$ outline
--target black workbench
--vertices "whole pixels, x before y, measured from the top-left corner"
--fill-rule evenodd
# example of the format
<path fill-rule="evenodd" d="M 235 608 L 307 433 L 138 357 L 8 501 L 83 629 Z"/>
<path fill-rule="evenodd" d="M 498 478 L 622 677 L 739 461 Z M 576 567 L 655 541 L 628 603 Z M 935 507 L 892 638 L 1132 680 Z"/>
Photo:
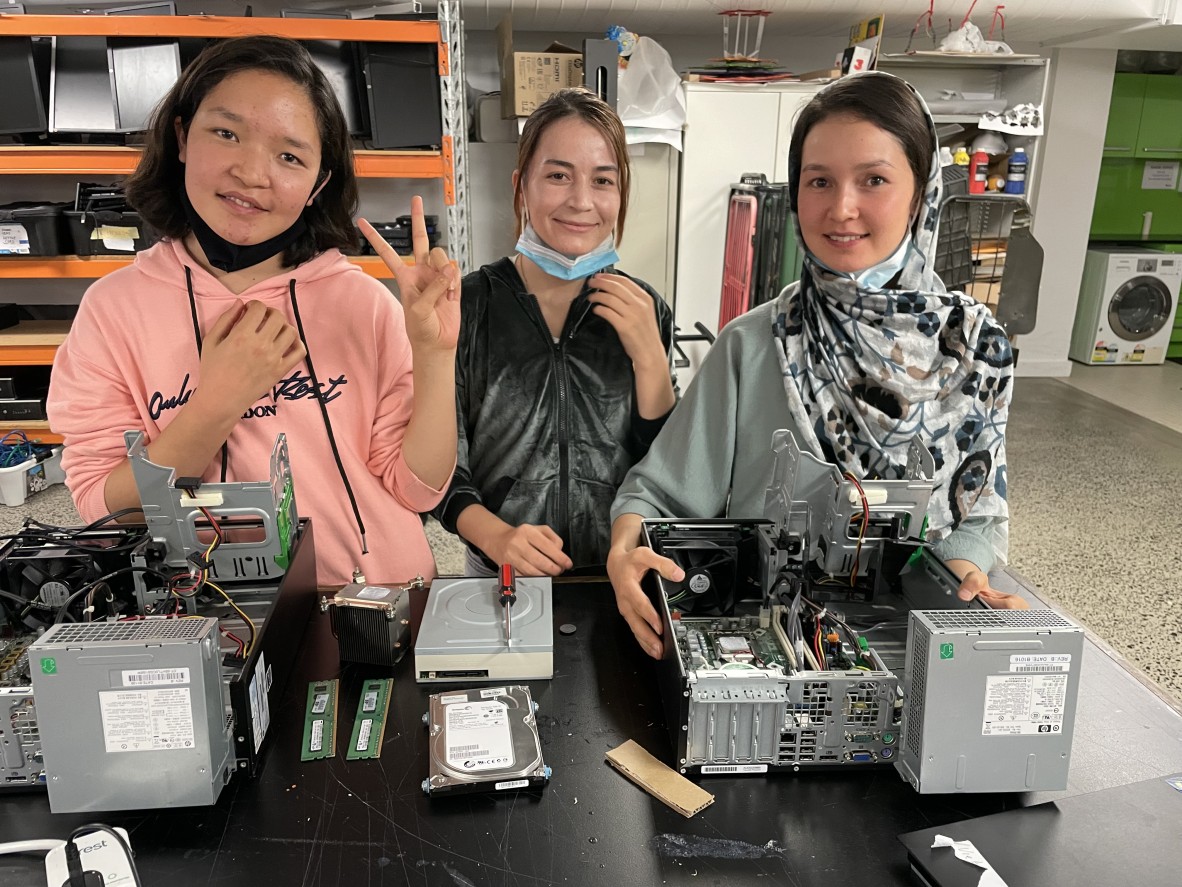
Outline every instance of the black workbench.
<path fill-rule="evenodd" d="M 635 644 L 605 584 L 555 584 L 555 624 L 574 623 L 578 630 L 572 637 L 556 633 L 554 680 L 532 682 L 545 758 L 554 778 L 542 792 L 426 798 L 420 788 L 427 771 L 427 742 L 422 720 L 428 693 L 449 687 L 414 684 L 411 654 L 396 668 L 393 704 L 380 760 L 344 761 L 361 679 L 389 674 L 379 668 L 350 666 L 341 673 L 325 616 L 317 612 L 310 623 L 293 678 L 273 716 L 271 743 L 260 779 L 231 781 L 215 807 L 103 815 L 100 820 L 129 830 L 144 885 L 473 885 L 747 885 L 909 884 L 907 854 L 895 838 L 899 833 L 1063 796 L 1059 794 L 918 796 L 891 768 L 767 777 L 711 778 L 702 781 L 717 801 L 689 821 L 641 791 L 605 764 L 604 753 L 632 738 L 666 761 L 670 755 L 651 663 Z M 1068 795 L 1182 770 L 1182 718 L 1101 646 L 1086 644 Z M 336 759 L 308 763 L 299 762 L 307 682 L 338 675 L 343 676 Z M 45 794 L 0 795 L 0 841 L 62 837 L 94 815 L 51 815 Z M 40 856 L 0 856 L 0 885 L 44 885 Z"/>

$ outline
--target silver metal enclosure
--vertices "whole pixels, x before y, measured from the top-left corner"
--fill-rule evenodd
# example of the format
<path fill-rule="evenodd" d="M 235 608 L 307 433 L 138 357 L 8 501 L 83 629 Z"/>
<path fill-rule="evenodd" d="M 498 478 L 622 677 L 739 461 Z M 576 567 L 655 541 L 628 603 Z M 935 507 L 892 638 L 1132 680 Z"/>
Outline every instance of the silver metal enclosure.
<path fill-rule="evenodd" d="M 800 449 L 792 432 L 782 429 L 773 434 L 774 467 L 765 500 L 764 517 L 775 522 L 777 529 L 802 538 L 804 564 L 816 564 L 825 575 L 849 574 L 857 563 L 857 573 L 874 572 L 882 547 L 865 541 L 919 542 L 933 486 L 934 462 L 930 452 L 915 439 L 911 444 L 904 479 L 895 480 L 860 480 L 860 486 L 867 497 L 871 524 L 870 534 L 859 547 L 857 533 L 851 530 L 864 510 L 858 486 L 842 476 L 838 468 Z"/>
<path fill-rule="evenodd" d="M 902 750 L 896 768 L 919 793 L 965 792 L 1056 791 L 1066 788 L 1085 634 L 1081 627 L 1051 610 L 972 610 L 911 611 L 908 627 Z"/>
<path fill-rule="evenodd" d="M 298 519 L 285 434 L 278 434 L 271 458 L 270 480 L 204 485 L 193 495 L 174 486 L 176 478 L 174 468 L 158 465 L 149 461 L 142 431 L 126 431 L 124 437 L 146 523 L 153 538 L 165 545 L 164 563 L 176 569 L 189 569 L 192 565 L 187 559 L 190 554 L 204 552 L 209 546 L 208 540 L 199 537 L 197 523 L 203 522 L 202 507 L 212 510 L 225 525 L 237 521 L 253 521 L 261 524 L 260 538 L 226 541 L 214 551 L 209 571 L 211 579 L 219 583 L 274 581 L 282 576 L 289 560 Z"/>
<path fill-rule="evenodd" d="M 235 769 L 231 708 L 219 661 L 218 621 L 212 617 L 57 624 L 29 647 L 30 669 L 48 778 L 47 782 L 51 811 L 61 813 L 157 808 L 213 804 Z"/>

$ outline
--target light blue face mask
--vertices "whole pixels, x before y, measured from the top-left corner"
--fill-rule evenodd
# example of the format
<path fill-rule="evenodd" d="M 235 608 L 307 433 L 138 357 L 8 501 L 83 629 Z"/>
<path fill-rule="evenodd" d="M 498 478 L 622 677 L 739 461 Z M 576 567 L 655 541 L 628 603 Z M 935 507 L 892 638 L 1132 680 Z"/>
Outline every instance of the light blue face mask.
<path fill-rule="evenodd" d="M 616 251 L 613 236 L 609 235 L 600 245 L 590 252 L 579 256 L 571 257 L 556 251 L 546 245 L 538 236 L 531 224 L 527 223 L 515 247 L 516 251 L 530 259 L 545 273 L 562 280 L 571 281 L 585 278 L 598 271 L 618 263 L 619 257 Z"/>
<path fill-rule="evenodd" d="M 912 237 L 909 233 L 892 254 L 880 262 L 868 268 L 858 272 L 838 272 L 813 257 L 817 264 L 839 277 L 844 277 L 852 280 L 862 289 L 880 290 L 903 268 L 912 244 Z"/>

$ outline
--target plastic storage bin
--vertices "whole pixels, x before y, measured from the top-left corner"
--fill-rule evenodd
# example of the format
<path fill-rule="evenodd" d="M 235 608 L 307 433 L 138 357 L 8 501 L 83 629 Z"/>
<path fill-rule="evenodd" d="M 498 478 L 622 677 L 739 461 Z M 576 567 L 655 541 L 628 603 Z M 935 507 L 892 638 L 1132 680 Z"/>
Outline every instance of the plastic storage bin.
<path fill-rule="evenodd" d="M 66 210 L 64 214 L 75 254 L 81 256 L 114 255 L 127 255 L 147 248 L 159 239 L 159 235 L 144 223 L 138 213 L 105 210 L 91 211 Z"/>
<path fill-rule="evenodd" d="M 56 256 L 65 253 L 63 247 L 69 242 L 64 230 L 63 211 L 71 204 L 61 203 L 18 202 L 0 205 L 0 255 Z"/>
<path fill-rule="evenodd" d="M 51 456 L 39 463 L 34 457 L 20 464 L 6 468 L 0 469 L 0 504 L 9 507 L 15 507 L 23 505 L 28 495 L 45 489 L 55 484 L 64 483 L 65 475 L 61 467 L 62 446 L 55 446 Z"/>

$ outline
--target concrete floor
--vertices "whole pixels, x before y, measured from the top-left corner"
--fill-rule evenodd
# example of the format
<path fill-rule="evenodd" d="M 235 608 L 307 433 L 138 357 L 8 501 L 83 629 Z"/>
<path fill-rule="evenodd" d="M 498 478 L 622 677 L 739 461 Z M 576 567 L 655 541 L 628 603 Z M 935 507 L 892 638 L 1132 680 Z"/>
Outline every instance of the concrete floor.
<path fill-rule="evenodd" d="M 1182 526 L 1178 503 L 1182 480 L 1182 366 L 1167 363 L 1166 368 L 1079 368 L 1070 380 L 1018 378 L 1008 433 L 1009 489 L 1012 516 L 1010 565 L 1182 703 L 1182 659 L 1177 652 L 1182 636 Z M 30 497 L 22 508 L 0 508 L 0 533 L 13 531 L 28 514 L 48 523 L 68 526 L 80 523 L 63 485 Z M 427 528 L 441 574 L 463 573 L 462 545 L 432 522 Z M 1121 403 L 1177 425 L 1174 429 L 1116 405 Z"/>

